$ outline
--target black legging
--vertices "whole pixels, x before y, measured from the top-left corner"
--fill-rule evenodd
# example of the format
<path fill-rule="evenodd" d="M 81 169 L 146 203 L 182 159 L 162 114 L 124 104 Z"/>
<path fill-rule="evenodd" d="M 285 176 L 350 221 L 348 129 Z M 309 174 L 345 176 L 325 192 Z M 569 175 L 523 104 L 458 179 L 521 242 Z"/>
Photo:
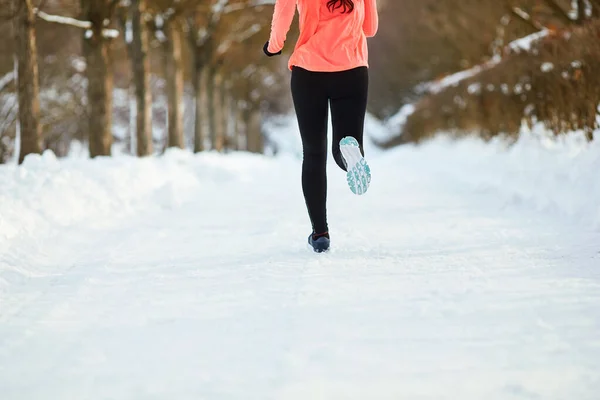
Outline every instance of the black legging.
<path fill-rule="evenodd" d="M 367 66 L 339 72 L 314 72 L 293 66 L 291 80 L 291 90 L 303 145 L 302 185 L 306 204 L 314 233 L 318 234 L 328 232 L 326 207 L 327 189 L 326 163 L 327 159 L 327 130 L 329 102 L 331 108 L 333 133 L 332 154 L 338 166 L 346 172 L 338 142 L 344 137 L 351 136 L 357 140 L 364 156 L 363 141 L 363 131 L 366 110 L 369 78 Z"/>

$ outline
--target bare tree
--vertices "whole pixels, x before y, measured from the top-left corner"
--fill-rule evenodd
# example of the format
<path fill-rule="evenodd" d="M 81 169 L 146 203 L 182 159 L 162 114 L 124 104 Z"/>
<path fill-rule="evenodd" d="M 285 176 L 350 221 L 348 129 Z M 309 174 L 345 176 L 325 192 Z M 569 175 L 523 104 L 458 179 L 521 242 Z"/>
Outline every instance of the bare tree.
<path fill-rule="evenodd" d="M 183 98 L 185 78 L 184 71 L 184 38 L 186 31 L 189 39 L 189 27 L 184 16 L 191 16 L 199 14 L 198 9 L 207 4 L 209 0 L 181 0 L 175 3 L 169 0 L 151 0 L 152 10 L 155 16 L 154 21 L 154 28 L 161 45 L 168 103 L 168 125 L 167 146 L 184 148 L 183 105 Z M 192 83 L 195 88 L 200 79 L 194 79 L 196 69 L 192 67 Z M 199 103 L 195 108 L 196 119 L 199 120 L 199 116 L 202 110 Z M 195 146 L 201 145 L 199 151 L 203 150 L 202 145 L 203 140 L 195 140 Z M 193 63 L 197 55 L 192 51 L 190 55 Z M 196 92 L 201 93 L 199 86 Z M 194 125 L 201 126 L 199 123 Z"/>
<path fill-rule="evenodd" d="M 17 72 L 17 85 L 21 146 L 19 156 L 19 163 L 23 162 L 26 156 L 33 153 L 40 154 L 42 150 L 41 144 L 40 109 L 36 35 L 34 25 L 35 19 L 32 0 L 13 0 L 13 10 L 14 14 L 13 23 L 16 46 Z"/>
<path fill-rule="evenodd" d="M 272 106 L 281 92 L 272 88 L 263 91 L 265 77 L 243 76 L 239 72 L 248 65 L 268 67 L 273 73 L 288 72 L 283 66 L 283 58 L 275 60 L 265 58 L 260 50 L 268 33 L 273 4 L 260 0 L 91 0 L 44 0 L 34 5 L 33 14 L 42 20 L 37 27 L 43 29 L 40 78 L 39 123 L 43 126 L 41 148 L 51 148 L 58 155 L 68 153 L 72 139 L 88 140 L 91 157 L 110 155 L 113 142 L 112 126 L 128 122 L 138 128 L 130 137 L 137 137 L 137 154 L 141 156 L 152 153 L 152 121 L 161 122 L 164 116 L 168 127 L 166 146 L 184 147 L 184 87 L 187 79 L 194 89 L 194 151 L 202 151 L 205 147 L 220 151 L 230 148 L 245 148 L 244 142 L 256 149 L 262 149 L 259 140 L 265 100 Z M 152 116 L 151 71 L 157 65 L 164 70 L 165 94 L 168 100 L 168 111 L 154 108 Z M 129 103 L 119 96 L 113 100 L 115 89 L 129 86 L 135 89 L 137 112 L 128 107 Z M 113 27 L 117 15 L 126 40 L 116 40 L 121 33 Z M 239 92 L 237 80 L 248 80 L 248 93 Z M 0 57 L 0 67 L 5 75 L 9 66 L 5 57 Z M 0 19 L 8 15 L 11 11 L 0 7 Z M 13 53 L 13 47 L 3 44 L 1 48 Z M 245 132 L 259 132 L 249 140 Z M 81 32 L 83 41 L 78 39 L 74 32 Z M 11 137 L 2 141 L 10 146 Z M 0 0 L 10 4 L 15 0 Z M 189 59 L 191 68 L 184 66 Z M 66 27 L 54 28 L 57 23 Z M 152 28 L 157 35 L 149 35 Z M 16 97 L 14 92 L 6 95 Z"/>
<path fill-rule="evenodd" d="M 89 148 L 91 157 L 111 155 L 111 147 L 113 142 L 112 129 L 112 103 L 113 77 L 111 67 L 111 34 L 106 29 L 112 19 L 114 11 L 118 4 L 118 0 L 80 0 L 83 19 L 92 25 L 85 33 L 83 49 L 87 64 L 89 119 Z"/>
<path fill-rule="evenodd" d="M 184 71 L 182 55 L 182 31 L 178 19 L 170 20 L 165 24 L 165 28 L 167 40 L 164 42 L 165 56 L 165 66 L 167 86 L 167 95 L 169 107 L 168 114 L 168 136 L 167 147 L 175 147 L 184 148 L 183 115 L 183 100 L 184 78 Z"/>
<path fill-rule="evenodd" d="M 210 137 L 211 149 L 221 151 L 225 142 L 223 136 L 224 129 L 220 125 L 224 118 L 218 118 L 222 113 L 220 109 L 222 101 L 218 88 L 227 80 L 226 75 L 221 69 L 229 63 L 229 55 L 232 48 L 246 41 L 257 33 L 264 32 L 270 27 L 270 16 L 273 9 L 267 3 L 248 0 L 205 0 L 196 7 L 196 13 L 187 17 L 188 31 L 188 41 L 193 57 L 193 80 L 195 87 L 196 116 L 195 131 L 195 151 L 202 151 L 205 133 L 204 126 L 208 127 Z M 202 115 L 205 108 L 207 115 Z"/>
<path fill-rule="evenodd" d="M 207 110 L 209 102 L 206 101 L 205 97 L 207 86 L 207 72 L 206 68 L 209 63 L 215 47 L 213 35 L 216 28 L 215 20 L 211 18 L 207 11 L 202 12 L 199 5 L 186 19 L 188 36 L 187 34 L 187 40 L 192 58 L 192 82 L 194 89 L 194 106 L 195 110 L 194 133 L 194 152 L 201 152 L 205 150 L 206 133 L 205 130 L 205 120 L 210 119 L 210 110 Z M 206 1 L 201 5 L 206 7 Z"/>
<path fill-rule="evenodd" d="M 151 155 L 153 151 L 152 134 L 152 97 L 150 85 L 150 67 L 149 46 L 149 34 L 147 25 L 144 19 L 144 14 L 146 11 L 146 0 L 130 0 L 131 36 L 130 50 L 131 58 L 137 110 L 136 117 L 136 132 L 137 154 L 139 157 Z"/>
<path fill-rule="evenodd" d="M 16 132 L 15 126 L 15 122 L 17 119 L 17 101 L 13 92 L 14 90 L 14 72 L 10 72 L 0 78 L 0 164 L 3 164 L 7 162 L 12 158 Z"/>

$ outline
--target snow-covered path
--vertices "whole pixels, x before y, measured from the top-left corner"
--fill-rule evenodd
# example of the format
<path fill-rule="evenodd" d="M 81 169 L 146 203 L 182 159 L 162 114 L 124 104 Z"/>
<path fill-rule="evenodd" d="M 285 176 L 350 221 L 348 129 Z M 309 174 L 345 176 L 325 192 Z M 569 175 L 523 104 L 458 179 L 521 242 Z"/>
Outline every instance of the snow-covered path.
<path fill-rule="evenodd" d="M 298 161 L 235 155 L 226 157 L 173 155 L 167 165 L 180 180 L 148 189 L 142 197 L 123 200 L 127 212 L 114 216 L 108 207 L 92 208 L 101 198 L 87 198 L 80 216 L 62 225 L 35 223 L 36 228 L 10 232 L 10 216 L 4 208 L 6 238 L 0 248 L 0 396 L 2 400 L 91 399 L 284 399 L 429 399 L 433 400 L 558 399 L 596 400 L 600 389 L 600 232 L 564 216 L 537 211 L 528 204 L 508 203 L 499 192 L 466 186 L 458 165 L 450 169 L 436 163 L 437 152 L 404 150 L 372 159 L 373 185 L 367 197 L 354 197 L 345 186 L 344 174 L 331 167 L 329 205 L 333 251 L 319 256 L 307 250 L 308 225 L 300 189 Z M 57 196 L 64 187 L 50 178 L 34 187 L 38 195 Z M 39 215 L 61 205 L 59 201 L 21 200 Z M 82 160 L 55 167 L 71 185 Z M 128 161 L 114 169 L 123 173 L 141 162 Z M 139 179 L 156 176 L 156 170 L 139 168 Z M 3 171 L 9 185 L 17 171 Z"/>

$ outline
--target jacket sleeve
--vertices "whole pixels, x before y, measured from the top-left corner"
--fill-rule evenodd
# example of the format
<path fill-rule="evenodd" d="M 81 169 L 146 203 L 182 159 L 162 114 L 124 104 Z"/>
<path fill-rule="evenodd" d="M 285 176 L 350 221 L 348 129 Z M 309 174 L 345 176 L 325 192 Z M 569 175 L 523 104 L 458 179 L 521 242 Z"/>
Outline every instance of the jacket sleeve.
<path fill-rule="evenodd" d="M 276 0 L 271 27 L 268 50 L 271 53 L 277 53 L 283 49 L 285 41 L 295 14 L 297 0 Z"/>
<path fill-rule="evenodd" d="M 368 37 L 373 37 L 377 33 L 379 20 L 378 19 L 378 13 L 377 9 L 376 0 L 365 0 L 365 18 L 363 24 L 363 30 L 364 34 Z"/>

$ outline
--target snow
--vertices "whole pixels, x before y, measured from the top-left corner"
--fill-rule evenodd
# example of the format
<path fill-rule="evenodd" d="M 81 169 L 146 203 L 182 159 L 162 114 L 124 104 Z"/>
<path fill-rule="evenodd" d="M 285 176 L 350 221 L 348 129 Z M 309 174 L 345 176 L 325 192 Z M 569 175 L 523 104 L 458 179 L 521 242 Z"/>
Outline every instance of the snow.
<path fill-rule="evenodd" d="M 421 149 L 416 147 L 415 153 L 433 159 L 444 160 L 429 167 L 457 183 L 457 178 L 473 192 L 489 193 L 500 199 L 505 207 L 524 207 L 532 211 L 548 215 L 561 216 L 582 226 L 600 231 L 600 182 L 595 175 L 600 165 L 600 143 L 596 142 L 588 143 L 583 132 L 578 132 L 556 138 L 539 124 L 531 130 L 524 128 L 520 139 L 511 146 L 501 138 L 494 139 L 487 145 L 483 145 L 480 139 L 471 137 L 455 142 L 441 136 Z"/>
<path fill-rule="evenodd" d="M 511 147 L 500 141 L 435 139 L 421 146 L 405 146 L 382 154 L 367 150 L 374 175 L 369 194 L 356 198 L 346 187 L 344 174 L 329 163 L 329 214 L 333 248 L 330 254 L 316 255 L 305 244 L 309 229 L 301 191 L 299 154 L 283 151 L 276 157 L 243 154 L 192 153 L 171 148 L 164 156 L 136 159 L 125 155 L 111 158 L 57 160 L 51 153 L 28 157 L 23 166 L 0 166 L 0 390 L 3 400 L 38 399 L 425 399 L 446 400 L 563 399 L 594 400 L 600 388 L 600 313 L 600 180 L 600 145 L 582 141 L 579 134 L 552 141 L 538 127 Z M 292 144 L 293 123 L 279 122 L 280 137 Z"/>
<path fill-rule="evenodd" d="M 550 62 L 544 62 L 540 67 L 541 71 L 546 73 L 551 71 L 554 70 L 554 64 Z"/>
<path fill-rule="evenodd" d="M 467 89 L 468 93 L 472 95 L 477 95 L 481 93 L 481 83 L 473 83 L 469 85 Z"/>
<path fill-rule="evenodd" d="M 83 29 L 91 29 L 93 24 L 89 21 L 82 21 L 74 18 L 54 15 L 50 15 L 40 10 L 35 10 L 38 17 L 48 22 L 71 26 Z"/>
<path fill-rule="evenodd" d="M 415 109 L 415 105 L 410 103 L 401 107 L 399 111 L 387 120 L 383 128 L 375 131 L 375 132 L 370 134 L 371 137 L 380 142 L 383 142 L 392 138 L 396 136 L 401 132 L 402 132 L 408 118 L 414 113 Z"/>
<path fill-rule="evenodd" d="M 128 18 L 125 23 L 125 42 L 129 44 L 133 43 L 133 27 L 131 19 Z M 160 29 L 157 29 L 156 33 L 160 32 L 164 37 L 164 35 Z M 162 27 L 162 24 L 155 23 L 157 27 Z M 156 21 L 158 21 L 160 17 L 156 16 Z M 160 38 L 158 39 L 162 42 Z"/>
<path fill-rule="evenodd" d="M 510 49 L 517 52 L 521 51 L 530 52 L 532 45 L 545 37 L 549 36 L 550 31 L 546 29 L 540 31 L 526 36 L 522 38 L 516 40 L 510 43 L 509 46 Z"/>
<path fill-rule="evenodd" d="M 93 36 L 92 26 L 92 22 L 79 20 L 74 18 L 61 16 L 53 15 L 48 14 L 40 10 L 36 10 L 36 15 L 45 21 L 52 23 L 56 23 L 59 24 L 66 25 L 86 30 L 85 35 L 86 38 L 89 39 Z M 113 29 L 104 28 L 102 31 L 102 37 L 114 39 L 119 37 L 119 30 Z"/>
<path fill-rule="evenodd" d="M 228 6 L 229 0 L 216 0 L 212 5 L 211 9 L 211 13 L 213 14 L 217 14 L 217 15 L 221 14 L 226 6 Z"/>
<path fill-rule="evenodd" d="M 103 29 L 102 33 L 103 37 L 107 38 L 114 39 L 118 38 L 120 34 L 119 30 L 115 29 Z"/>
<path fill-rule="evenodd" d="M 487 65 L 477 65 L 467 70 L 461 71 L 454 74 L 449 75 L 438 81 L 426 85 L 427 90 L 431 93 L 438 93 L 444 90 L 449 87 L 457 86 L 461 82 L 474 76 L 496 64 L 491 63 Z"/>
<path fill-rule="evenodd" d="M 15 76 L 15 75 L 14 71 L 11 71 L 0 77 L 0 92 L 2 92 L 5 88 L 7 86 L 14 80 Z"/>

